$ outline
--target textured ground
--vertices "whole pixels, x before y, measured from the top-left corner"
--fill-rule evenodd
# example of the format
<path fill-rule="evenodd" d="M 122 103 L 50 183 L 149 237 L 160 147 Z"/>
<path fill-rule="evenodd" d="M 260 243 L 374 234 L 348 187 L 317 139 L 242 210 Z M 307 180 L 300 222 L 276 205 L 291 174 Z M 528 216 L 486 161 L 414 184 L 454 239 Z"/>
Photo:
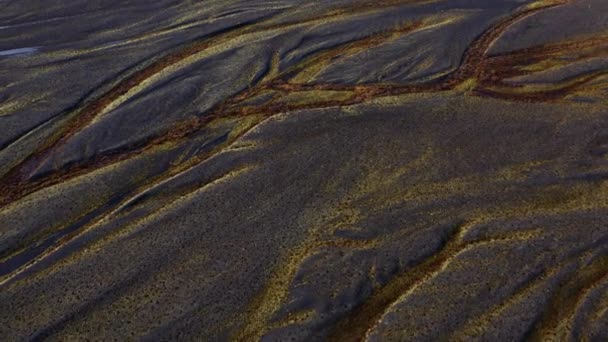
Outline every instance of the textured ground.
<path fill-rule="evenodd" d="M 317 341 L 511 341 L 515 340 L 608 341 L 608 2 L 604 0 L 348 0 L 328 1 L 280 0 L 121 0 L 0 0 L 0 340 L 90 340 Z"/>

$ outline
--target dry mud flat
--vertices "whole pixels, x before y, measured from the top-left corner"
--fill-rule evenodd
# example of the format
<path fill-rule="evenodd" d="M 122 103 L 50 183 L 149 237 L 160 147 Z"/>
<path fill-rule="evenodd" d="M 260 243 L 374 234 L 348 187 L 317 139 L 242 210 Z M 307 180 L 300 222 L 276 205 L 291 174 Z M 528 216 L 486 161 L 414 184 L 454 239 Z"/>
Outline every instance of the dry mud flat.
<path fill-rule="evenodd" d="M 337 341 L 508 341 L 515 340 L 606 341 L 608 337 L 608 2 L 602 0 L 558 1 L 493 0 L 267 1 L 45 1 L 43 11 L 39 0 L 0 1 L 0 340 L 144 340 Z"/>

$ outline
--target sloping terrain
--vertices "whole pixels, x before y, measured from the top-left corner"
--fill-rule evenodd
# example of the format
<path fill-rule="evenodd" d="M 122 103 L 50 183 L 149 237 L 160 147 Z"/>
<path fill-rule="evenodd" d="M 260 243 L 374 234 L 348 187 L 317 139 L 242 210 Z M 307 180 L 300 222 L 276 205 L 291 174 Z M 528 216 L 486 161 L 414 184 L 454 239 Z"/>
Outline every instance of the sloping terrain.
<path fill-rule="evenodd" d="M 0 0 L 0 341 L 64 340 L 417 341 L 608 340 L 608 2 L 601 0 L 343 0 L 337 1 L 47 0 Z"/>

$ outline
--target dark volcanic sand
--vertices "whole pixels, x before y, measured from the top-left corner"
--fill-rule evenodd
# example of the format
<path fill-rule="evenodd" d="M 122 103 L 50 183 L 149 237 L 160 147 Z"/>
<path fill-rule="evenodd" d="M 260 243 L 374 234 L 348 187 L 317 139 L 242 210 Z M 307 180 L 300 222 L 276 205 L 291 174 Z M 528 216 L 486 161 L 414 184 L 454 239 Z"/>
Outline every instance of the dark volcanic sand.
<path fill-rule="evenodd" d="M 345 341 L 511 341 L 515 340 L 608 341 L 608 0 L 343 0 L 337 1 L 187 0 L 0 0 L 0 341 L 48 340 Z"/>

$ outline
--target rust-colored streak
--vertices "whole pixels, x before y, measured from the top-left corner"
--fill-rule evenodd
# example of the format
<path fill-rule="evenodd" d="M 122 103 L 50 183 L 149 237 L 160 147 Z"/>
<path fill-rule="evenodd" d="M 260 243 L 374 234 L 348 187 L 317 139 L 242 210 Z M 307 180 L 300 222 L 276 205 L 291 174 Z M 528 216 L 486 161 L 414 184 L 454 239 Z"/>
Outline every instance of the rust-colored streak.
<path fill-rule="evenodd" d="M 144 152 L 157 145 L 182 140 L 219 118 L 234 118 L 251 115 L 269 116 L 282 112 L 304 109 L 358 104 L 378 97 L 414 93 L 438 92 L 451 90 L 470 79 L 478 81 L 473 94 L 523 101 L 546 101 L 561 98 L 572 90 L 588 81 L 592 77 L 586 77 L 557 90 L 532 93 L 501 93 L 502 79 L 511 74 L 516 62 L 529 55 L 531 61 L 538 61 L 544 56 L 577 46 L 592 46 L 599 41 L 605 42 L 605 38 L 596 38 L 564 45 L 555 45 L 515 52 L 504 56 L 486 56 L 486 52 L 493 42 L 513 23 L 541 10 L 557 6 L 551 5 L 524 10 L 496 23 L 474 41 L 466 51 L 458 68 L 450 74 L 428 83 L 411 85 L 379 84 L 349 85 L 327 84 L 295 84 L 287 82 L 284 77 L 297 71 L 297 67 L 284 71 L 275 77 L 231 97 L 202 117 L 178 123 L 163 134 L 110 153 L 96 156 L 85 163 L 69 166 L 34 180 L 28 179 L 30 172 L 35 169 L 58 148 L 86 126 L 111 103 L 153 75 L 162 71 L 166 68 L 223 40 L 251 31 L 252 27 L 246 27 L 194 44 L 166 56 L 128 77 L 98 99 L 85 105 L 68 124 L 66 130 L 62 131 L 0 179 L 0 188 L 3 192 L 0 198 L 0 206 L 4 206 L 31 193 L 108 165 L 122 161 Z M 333 90 L 352 91 L 354 95 L 347 100 L 333 101 L 321 101 L 305 104 L 285 104 L 267 103 L 253 107 L 238 107 L 239 103 L 269 89 L 287 92 L 318 90 Z M 384 32 L 311 56 L 309 60 L 331 58 L 346 50 L 354 52 L 380 44 L 395 34 L 406 34 L 422 26 L 422 22 L 414 22 L 388 32 Z M 388 1 L 384 6 L 394 6 L 402 2 Z M 236 109 L 226 109 L 228 104 Z M 327 15 L 338 16 L 338 12 Z"/>
<path fill-rule="evenodd" d="M 308 22 L 307 21 L 295 23 L 267 24 L 263 21 L 256 25 L 242 27 L 203 41 L 194 43 L 180 50 L 167 55 L 122 80 L 99 98 L 81 107 L 73 118 L 65 125 L 66 129 L 59 131 L 31 155 L 14 167 L 0 179 L 0 189 L 4 190 L 0 198 L 1 207 L 27 194 L 69 178 L 67 175 L 76 175 L 84 173 L 91 169 L 127 159 L 133 155 L 137 154 L 153 145 L 187 136 L 189 132 L 197 130 L 219 115 L 214 113 L 194 124 L 190 121 L 186 123 L 180 123 L 166 132 L 164 136 L 153 138 L 146 142 L 114 152 L 110 155 L 96 157 L 85 166 L 80 165 L 71 167 L 48 176 L 43 180 L 28 182 L 28 176 L 34 170 L 57 149 L 85 127 L 110 104 L 152 76 L 177 63 L 216 44 L 221 42 L 258 29 L 263 30 L 272 30 Z M 351 13 L 384 7 L 391 7 L 419 1 L 405 0 L 380 2 L 376 7 L 364 4 L 350 10 Z M 250 98 L 267 85 L 263 84 L 224 100 L 228 104 L 236 98 L 243 100 Z M 345 10 L 337 9 L 320 18 L 309 19 L 310 23 L 323 18 L 327 19 L 342 15 Z"/>

